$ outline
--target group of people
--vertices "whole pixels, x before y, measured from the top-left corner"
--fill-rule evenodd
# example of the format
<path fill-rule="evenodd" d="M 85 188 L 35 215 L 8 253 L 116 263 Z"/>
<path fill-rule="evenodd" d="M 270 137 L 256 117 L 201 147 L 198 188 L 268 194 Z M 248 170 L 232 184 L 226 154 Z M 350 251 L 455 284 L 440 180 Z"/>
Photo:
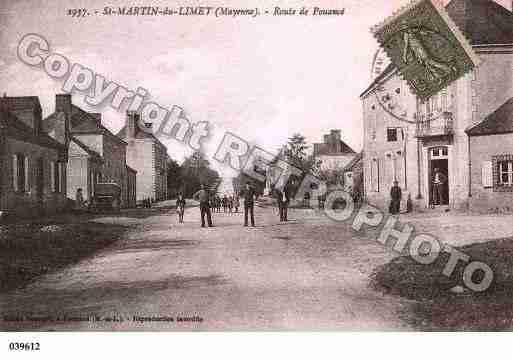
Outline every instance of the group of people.
<path fill-rule="evenodd" d="M 438 168 L 434 168 L 431 183 L 431 195 L 429 204 L 430 208 L 441 205 L 446 205 L 447 203 L 445 196 L 446 187 L 445 187 L 448 180 L 446 175 Z M 402 191 L 397 180 L 395 180 L 390 192 L 390 199 L 389 213 L 394 215 L 400 213 L 400 210 L 402 198 Z M 406 204 L 406 212 L 410 213 L 413 209 L 412 199 L 409 193 Z"/>
<path fill-rule="evenodd" d="M 240 200 L 239 196 L 229 196 L 225 195 L 222 197 L 215 195 L 211 196 L 203 184 L 200 190 L 193 195 L 193 199 L 199 201 L 200 205 L 201 226 L 204 227 L 213 227 L 212 214 L 212 209 L 216 212 L 221 212 L 221 206 L 225 213 L 238 213 L 240 205 Z M 248 182 L 240 193 L 244 203 L 244 226 L 248 226 L 250 222 L 252 227 L 255 227 L 254 210 L 254 205 L 258 195 L 254 189 Z M 177 202 L 177 210 L 179 214 L 180 223 L 183 223 L 183 216 L 185 205 L 185 200 L 182 195 L 179 195 Z M 181 207 L 178 206 L 180 202 Z"/>
<path fill-rule="evenodd" d="M 222 207 L 224 213 L 234 213 L 232 212 L 238 213 L 240 205 L 240 200 L 239 196 L 235 195 L 229 195 L 231 196 L 224 195 L 223 197 L 216 195 L 210 198 L 211 207 L 214 211 L 220 213 Z"/>

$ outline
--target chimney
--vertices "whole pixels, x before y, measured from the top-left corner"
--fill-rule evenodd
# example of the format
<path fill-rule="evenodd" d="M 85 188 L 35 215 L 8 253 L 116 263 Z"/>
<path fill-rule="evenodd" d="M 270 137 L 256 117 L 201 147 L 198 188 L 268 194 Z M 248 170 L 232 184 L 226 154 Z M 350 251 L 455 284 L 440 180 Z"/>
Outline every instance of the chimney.
<path fill-rule="evenodd" d="M 126 137 L 129 141 L 130 140 L 135 138 L 136 127 L 137 125 L 136 123 L 139 119 L 139 115 L 134 111 L 127 111 L 126 130 Z"/>
<path fill-rule="evenodd" d="M 61 122 L 61 127 L 63 132 L 61 135 L 61 141 L 67 145 L 69 141 L 71 126 L 72 105 L 71 98 L 71 94 L 56 94 L 55 101 L 55 113 L 62 112 L 64 115 L 64 117 L 59 118 Z"/>
<path fill-rule="evenodd" d="M 331 130 L 331 134 L 333 138 L 333 139 L 338 141 L 341 140 L 341 130 Z"/>
<path fill-rule="evenodd" d="M 56 94 L 55 101 L 55 112 L 64 112 L 65 115 L 69 118 L 71 115 L 71 94 Z"/>

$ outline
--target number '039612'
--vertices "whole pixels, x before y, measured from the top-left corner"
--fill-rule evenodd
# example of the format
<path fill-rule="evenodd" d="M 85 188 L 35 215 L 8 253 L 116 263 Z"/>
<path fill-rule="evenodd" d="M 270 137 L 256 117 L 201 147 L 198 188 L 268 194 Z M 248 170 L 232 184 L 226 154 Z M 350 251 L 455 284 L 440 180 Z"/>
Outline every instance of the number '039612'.
<path fill-rule="evenodd" d="M 14 351 L 39 351 L 40 349 L 40 343 L 38 342 L 13 342 L 9 343 L 9 350 Z"/>

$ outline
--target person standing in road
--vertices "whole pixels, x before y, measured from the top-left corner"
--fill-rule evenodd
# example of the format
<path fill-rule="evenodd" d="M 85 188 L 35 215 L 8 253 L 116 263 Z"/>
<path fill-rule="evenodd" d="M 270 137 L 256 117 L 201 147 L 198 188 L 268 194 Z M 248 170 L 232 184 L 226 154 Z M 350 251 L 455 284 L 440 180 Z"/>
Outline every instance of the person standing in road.
<path fill-rule="evenodd" d="M 232 214 L 233 212 L 233 210 L 234 200 L 232 195 L 231 194 L 228 198 L 228 205 L 229 213 Z"/>
<path fill-rule="evenodd" d="M 246 183 L 245 188 L 243 191 L 244 205 L 244 226 L 247 227 L 248 225 L 248 215 L 250 216 L 251 224 L 252 227 L 255 227 L 254 212 L 254 203 L 256 195 L 254 188 L 248 183 L 250 182 Z"/>
<path fill-rule="evenodd" d="M 390 214 L 399 214 L 400 210 L 400 205 L 402 197 L 402 192 L 397 180 L 395 180 L 390 192 L 391 200 L 389 210 Z"/>
<path fill-rule="evenodd" d="M 205 215 L 207 216 L 207 220 L 208 224 L 209 227 L 213 227 L 210 208 L 209 197 L 208 191 L 206 190 L 204 185 L 202 184 L 200 190 L 194 194 L 193 198 L 199 201 L 200 202 L 200 206 L 201 218 L 202 227 L 205 227 Z"/>
<path fill-rule="evenodd" d="M 225 213 L 227 212 L 228 200 L 226 193 L 223 197 L 222 201 L 223 211 Z"/>
<path fill-rule="evenodd" d="M 234 201 L 235 213 L 238 213 L 239 211 L 240 204 L 240 200 L 238 195 L 237 194 L 234 198 Z"/>
<path fill-rule="evenodd" d="M 176 202 L 177 214 L 178 212 L 179 219 L 179 223 L 183 223 L 184 213 L 186 202 L 184 197 L 182 193 L 180 192 L 178 195 Z"/>
<path fill-rule="evenodd" d="M 280 222 L 287 222 L 288 220 L 288 208 L 290 201 L 289 194 L 288 196 L 288 192 L 285 187 L 282 192 L 280 189 L 275 189 L 275 197 L 277 201 L 279 209 L 279 212 Z"/>

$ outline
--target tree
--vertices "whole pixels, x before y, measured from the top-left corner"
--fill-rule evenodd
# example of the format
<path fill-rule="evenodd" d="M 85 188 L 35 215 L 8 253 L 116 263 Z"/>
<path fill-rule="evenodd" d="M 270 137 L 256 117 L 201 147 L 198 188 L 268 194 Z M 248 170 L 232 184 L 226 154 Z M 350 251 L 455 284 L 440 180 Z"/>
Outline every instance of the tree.
<path fill-rule="evenodd" d="M 190 197 L 199 190 L 202 184 L 206 186 L 211 192 L 216 192 L 221 180 L 218 172 L 210 168 L 210 163 L 205 157 L 203 153 L 199 151 L 195 151 L 191 156 L 186 158 L 180 167 L 180 174 L 182 182 L 183 190 L 185 196 Z"/>
<path fill-rule="evenodd" d="M 307 151 L 309 147 L 306 142 L 306 138 L 302 135 L 296 132 L 289 140 L 284 150 L 285 160 L 303 172 L 303 176 L 308 173 L 312 174 L 317 175 L 320 169 L 321 161 L 315 158 L 313 155 L 309 155 Z"/>
<path fill-rule="evenodd" d="M 334 166 L 336 167 L 321 169 L 319 170 L 317 176 L 320 179 L 325 182 L 328 188 L 336 187 L 340 187 L 344 185 L 344 175 L 345 171 L 343 166 Z"/>
<path fill-rule="evenodd" d="M 233 178 L 232 182 L 234 190 L 235 193 L 239 194 L 244 188 L 246 183 L 250 183 L 253 188 L 258 195 L 262 195 L 264 194 L 265 186 L 265 182 L 263 182 L 249 176 L 243 172 L 241 171 L 237 177 Z"/>
<path fill-rule="evenodd" d="M 175 198 L 179 192 L 183 191 L 183 179 L 181 173 L 181 168 L 180 164 L 176 161 L 170 158 L 167 165 L 168 181 L 168 194 L 170 198 Z"/>

